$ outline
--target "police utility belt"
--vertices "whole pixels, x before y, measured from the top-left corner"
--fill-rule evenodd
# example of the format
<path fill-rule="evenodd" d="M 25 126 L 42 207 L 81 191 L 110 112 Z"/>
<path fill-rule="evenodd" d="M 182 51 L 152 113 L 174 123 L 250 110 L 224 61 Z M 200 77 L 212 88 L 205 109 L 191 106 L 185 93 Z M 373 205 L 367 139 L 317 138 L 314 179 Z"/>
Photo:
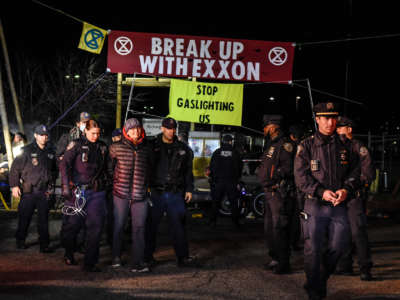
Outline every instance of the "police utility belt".
<path fill-rule="evenodd" d="M 93 189 L 93 185 L 91 184 L 74 184 L 75 189 L 76 188 L 78 188 L 82 191 Z"/>
<path fill-rule="evenodd" d="M 154 189 L 158 192 L 172 192 L 174 193 L 178 191 L 178 187 L 174 185 L 169 184 L 165 184 L 163 185 L 159 185 L 154 187 Z"/>

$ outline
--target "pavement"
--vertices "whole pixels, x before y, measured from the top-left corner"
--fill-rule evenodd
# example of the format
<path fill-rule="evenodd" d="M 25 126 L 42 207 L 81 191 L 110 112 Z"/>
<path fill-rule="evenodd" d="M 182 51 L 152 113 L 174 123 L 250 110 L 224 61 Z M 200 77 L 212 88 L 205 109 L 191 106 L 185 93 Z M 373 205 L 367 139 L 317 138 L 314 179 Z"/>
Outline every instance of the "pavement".
<path fill-rule="evenodd" d="M 36 216 L 33 218 L 27 243 L 29 248 L 25 250 L 16 250 L 14 237 L 16 226 L 17 216 L 15 212 L 0 211 L 0 299 L 97 299 L 233 299 L 308 299 L 302 287 L 305 279 L 303 268 L 303 256 L 301 251 L 293 252 L 291 260 L 293 273 L 288 275 L 275 275 L 270 271 L 264 270 L 263 264 L 269 262 L 263 238 L 263 219 L 245 219 L 241 229 L 236 229 L 228 217 L 220 217 L 214 230 L 207 225 L 207 209 L 188 210 L 188 220 L 187 225 L 191 254 L 197 257 L 199 266 L 191 268 L 177 268 L 169 236 L 167 223 L 163 221 L 159 235 L 159 246 L 154 257 L 161 262 L 148 274 L 138 274 L 130 272 L 129 263 L 129 234 L 124 235 L 125 251 L 122 258 L 126 265 L 119 269 L 111 268 L 111 251 L 104 239 L 101 246 L 100 263 L 103 273 L 86 273 L 81 270 L 83 254 L 76 254 L 79 266 L 66 266 L 63 262 L 63 250 L 59 243 L 59 232 L 61 224 L 61 216 L 57 213 L 50 213 L 50 235 L 55 252 L 48 254 L 39 253 L 36 229 Z M 370 282 L 360 281 L 358 274 L 358 265 L 353 265 L 357 276 L 331 276 L 328 285 L 328 299 L 376 299 L 400 299 L 400 224 L 389 218 L 369 218 L 369 232 L 374 263 L 373 274 L 375 280 Z"/>

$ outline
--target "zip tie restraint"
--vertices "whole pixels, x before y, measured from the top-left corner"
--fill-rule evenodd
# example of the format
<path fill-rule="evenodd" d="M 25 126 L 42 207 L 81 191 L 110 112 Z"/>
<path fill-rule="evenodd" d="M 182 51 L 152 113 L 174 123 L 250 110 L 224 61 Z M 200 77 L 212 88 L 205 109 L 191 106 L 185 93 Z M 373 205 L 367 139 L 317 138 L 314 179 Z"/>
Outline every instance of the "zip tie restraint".
<path fill-rule="evenodd" d="M 75 197 L 74 206 L 68 205 L 64 205 L 61 210 L 64 215 L 68 215 L 70 216 L 79 214 L 80 215 L 84 217 L 87 213 L 82 209 L 84 208 L 86 203 L 86 199 L 83 191 L 78 187 L 77 187 L 75 191 Z"/>

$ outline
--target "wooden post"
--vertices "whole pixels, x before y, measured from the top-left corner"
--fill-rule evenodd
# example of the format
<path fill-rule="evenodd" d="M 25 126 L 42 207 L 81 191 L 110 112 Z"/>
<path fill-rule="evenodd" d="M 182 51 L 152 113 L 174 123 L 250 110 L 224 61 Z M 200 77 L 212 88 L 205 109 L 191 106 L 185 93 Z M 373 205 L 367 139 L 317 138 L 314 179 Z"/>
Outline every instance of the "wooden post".
<path fill-rule="evenodd" d="M 5 105 L 2 80 L 1 71 L 1 67 L 0 69 L 0 112 L 4 138 L 6 148 L 8 163 L 8 169 L 10 170 L 13 160 L 13 156 L 11 142 L 10 132 L 9 130 L 7 114 Z M 11 204 L 11 208 L 17 208 L 20 199 L 12 197 Z"/>
<path fill-rule="evenodd" d="M 118 73 L 117 76 L 117 96 L 116 115 L 116 128 L 121 128 L 121 117 L 122 99 L 122 73 Z"/>
<path fill-rule="evenodd" d="M 7 48 L 1 20 L 0 18 L 0 37 L 2 45 L 3 50 L 6 69 L 11 92 L 13 101 L 14 103 L 16 116 L 20 132 L 24 134 L 24 129 L 20 110 L 13 80 L 12 76 L 11 67 L 9 60 Z"/>

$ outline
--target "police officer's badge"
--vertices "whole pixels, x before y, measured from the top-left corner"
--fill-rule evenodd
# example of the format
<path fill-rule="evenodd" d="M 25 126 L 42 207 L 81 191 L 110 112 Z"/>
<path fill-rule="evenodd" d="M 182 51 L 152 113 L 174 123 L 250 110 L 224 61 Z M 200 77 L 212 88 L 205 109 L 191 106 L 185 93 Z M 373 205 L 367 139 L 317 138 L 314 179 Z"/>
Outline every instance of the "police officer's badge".
<path fill-rule="evenodd" d="M 320 170 L 320 160 L 311 160 L 311 171 L 315 172 Z"/>
<path fill-rule="evenodd" d="M 267 157 L 272 158 L 273 155 L 275 150 L 275 147 L 271 146 L 268 150 L 267 155 Z"/>
<path fill-rule="evenodd" d="M 284 143 L 283 146 L 286 151 L 290 153 L 293 151 L 293 145 L 290 143 Z"/>
<path fill-rule="evenodd" d="M 32 164 L 33 166 L 37 166 L 39 163 L 37 153 L 31 153 L 31 158 Z"/>
<path fill-rule="evenodd" d="M 342 165 L 348 164 L 347 155 L 347 151 L 345 150 L 341 150 L 340 153 L 340 160 Z"/>
<path fill-rule="evenodd" d="M 332 102 L 328 102 L 326 105 L 327 110 L 331 110 L 335 107 L 334 106 Z"/>
<path fill-rule="evenodd" d="M 54 157 L 54 154 L 50 154 L 49 152 L 48 157 L 51 161 Z"/>
<path fill-rule="evenodd" d="M 184 150 L 180 150 L 179 153 L 179 155 L 185 155 L 186 151 Z"/>
<path fill-rule="evenodd" d="M 366 156 L 368 153 L 368 149 L 364 146 L 363 145 L 360 149 L 360 155 L 362 156 Z"/>

